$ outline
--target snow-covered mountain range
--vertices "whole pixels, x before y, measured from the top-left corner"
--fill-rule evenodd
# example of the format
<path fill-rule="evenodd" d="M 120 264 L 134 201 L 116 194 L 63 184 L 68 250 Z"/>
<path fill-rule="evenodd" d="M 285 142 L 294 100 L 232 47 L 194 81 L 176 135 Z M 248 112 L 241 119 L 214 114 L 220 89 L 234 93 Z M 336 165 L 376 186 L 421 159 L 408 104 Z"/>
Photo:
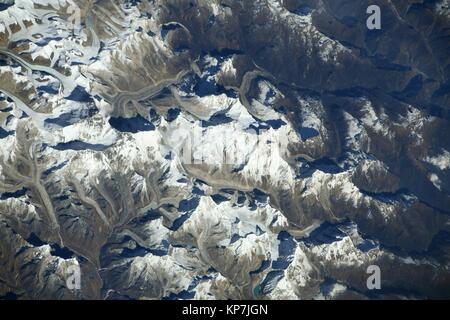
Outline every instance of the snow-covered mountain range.
<path fill-rule="evenodd" d="M 316 0 L 2 0 L 0 6 L 0 298 L 13 299 L 333 299 L 450 298 L 450 12 L 448 0 L 380 0 L 376 1 Z M 382 8 L 382 30 L 367 30 L 366 9 L 373 1 Z M 375 265 L 381 269 L 381 290 L 367 288 L 367 267 Z M 73 270 L 80 270 L 80 286 L 74 289 L 67 285 L 74 275 Z"/>

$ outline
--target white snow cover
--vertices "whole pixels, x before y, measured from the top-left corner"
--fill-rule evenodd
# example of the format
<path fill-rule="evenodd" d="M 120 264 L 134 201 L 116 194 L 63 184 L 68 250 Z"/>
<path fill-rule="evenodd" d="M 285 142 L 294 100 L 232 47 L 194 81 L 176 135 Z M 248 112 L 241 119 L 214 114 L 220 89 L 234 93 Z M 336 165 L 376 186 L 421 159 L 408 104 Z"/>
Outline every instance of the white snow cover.
<path fill-rule="evenodd" d="M 393 138 L 394 133 L 390 131 L 390 129 L 384 124 L 388 121 L 388 117 L 382 108 L 378 114 L 374 109 L 371 102 L 369 100 L 361 98 L 361 99 L 364 104 L 362 110 L 365 114 L 362 119 L 363 124 L 371 129 L 376 132 L 391 139 Z"/>
<path fill-rule="evenodd" d="M 127 274 L 129 287 L 139 285 L 139 281 L 151 287 L 152 285 L 156 286 L 163 285 L 163 292 L 159 293 L 161 294 L 160 298 L 167 296 L 171 293 L 175 293 L 176 294 L 184 290 L 187 290 L 192 280 L 193 273 L 181 267 L 169 256 L 165 256 L 161 257 L 153 255 L 150 253 L 143 257 L 137 257 L 133 259 Z M 147 297 L 145 296 L 140 299 L 152 298 L 156 297 Z M 164 279 L 167 281 L 162 281 Z"/>
<path fill-rule="evenodd" d="M 253 256 L 264 255 L 268 259 L 276 260 L 278 257 L 278 247 L 279 241 L 277 238 L 278 234 L 271 229 L 275 227 L 271 224 L 276 216 L 277 224 L 287 226 L 287 220 L 282 216 L 280 212 L 272 208 L 268 205 L 262 208 L 257 208 L 254 212 L 245 207 L 239 207 L 233 206 L 228 202 L 223 202 L 218 205 L 209 196 L 205 196 L 200 199 L 199 205 L 191 216 L 176 233 L 186 234 L 190 234 L 197 238 L 198 242 L 202 239 L 208 239 L 208 246 L 221 245 L 226 246 L 239 256 Z M 242 237 L 234 243 L 230 243 L 233 233 Z M 256 235 L 257 227 L 264 232 L 260 235 Z"/>
<path fill-rule="evenodd" d="M 97 123 L 89 121 L 84 122 L 79 122 L 73 125 L 65 127 L 59 132 L 53 132 L 53 134 L 61 134 L 61 142 L 68 142 L 78 140 L 92 144 L 99 144 L 108 146 L 114 144 L 117 140 L 117 134 L 110 126 L 103 124 L 99 120 Z"/>
<path fill-rule="evenodd" d="M 432 157 L 430 156 L 427 157 L 423 160 L 435 166 L 441 170 L 446 170 L 450 169 L 450 152 L 444 149 L 442 149 L 442 153 L 438 155 Z"/>
<path fill-rule="evenodd" d="M 218 74 L 218 76 L 226 75 L 235 77 L 237 72 L 237 71 L 233 64 L 233 58 L 231 57 L 232 58 L 227 58 L 223 63 L 221 67 L 221 69 Z"/>
<path fill-rule="evenodd" d="M 283 278 L 278 282 L 272 283 L 273 289 L 269 295 L 270 298 L 277 299 L 296 300 L 300 298 L 311 298 L 309 297 L 299 297 L 298 294 L 300 292 L 300 288 L 308 287 L 315 277 L 316 268 L 309 260 L 301 247 L 297 247 L 294 254 L 294 258 L 292 262 L 284 272 Z"/>
<path fill-rule="evenodd" d="M 450 1 L 448 0 L 442 0 L 435 3 L 435 10 L 440 14 L 447 17 L 448 18 L 450 18 Z"/>
<path fill-rule="evenodd" d="M 311 196 L 317 199 L 327 197 L 332 197 L 335 199 L 340 199 L 355 208 L 357 208 L 362 205 L 366 206 L 370 203 L 375 204 L 386 221 L 394 217 L 393 213 L 395 213 L 395 207 L 396 206 L 384 203 L 365 195 L 356 187 L 352 181 L 352 171 L 349 171 L 336 174 L 331 174 L 320 171 L 315 171 L 311 178 L 303 181 L 302 184 L 306 189 L 303 193 L 304 196 Z M 371 218 L 371 212 L 367 213 L 368 218 Z"/>
<path fill-rule="evenodd" d="M 350 114 L 344 111 L 343 114 L 345 119 L 347 123 L 347 129 L 348 131 L 345 140 L 346 146 L 354 150 L 361 149 L 363 141 L 367 139 L 367 134 L 362 124 Z"/>
<path fill-rule="evenodd" d="M 286 125 L 277 130 L 271 128 L 257 135 L 255 131 L 244 128 L 245 123 L 232 122 L 215 126 L 203 127 L 199 121 L 191 121 L 180 115 L 175 122 L 167 124 L 167 128 L 163 134 L 165 144 L 171 148 L 182 163 L 204 163 L 210 166 L 220 168 L 227 164 L 236 166 L 245 165 L 242 171 L 243 175 L 258 182 L 264 177 L 270 177 L 275 185 L 281 186 L 288 189 L 293 187 L 295 176 L 294 170 L 283 158 L 288 137 L 295 139 L 295 134 L 290 125 Z"/>

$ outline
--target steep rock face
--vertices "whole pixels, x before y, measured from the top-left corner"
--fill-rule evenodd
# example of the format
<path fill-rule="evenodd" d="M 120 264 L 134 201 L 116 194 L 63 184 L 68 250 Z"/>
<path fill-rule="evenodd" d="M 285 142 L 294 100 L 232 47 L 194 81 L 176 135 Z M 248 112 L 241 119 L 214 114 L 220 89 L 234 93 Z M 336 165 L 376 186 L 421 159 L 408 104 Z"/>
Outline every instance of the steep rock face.
<path fill-rule="evenodd" d="M 329 0 L 227 0 L 87 1 L 17 0 L 0 3 L 0 298 L 30 299 L 326 299 L 449 298 L 450 207 L 449 62 L 449 10 L 447 1 L 374 1 L 382 9 L 382 30 L 366 29 L 368 1 Z M 367 268 L 373 264 L 381 269 L 381 290 L 371 290 L 366 286 Z M 74 272 L 79 269 L 80 288 L 71 288 Z"/>

